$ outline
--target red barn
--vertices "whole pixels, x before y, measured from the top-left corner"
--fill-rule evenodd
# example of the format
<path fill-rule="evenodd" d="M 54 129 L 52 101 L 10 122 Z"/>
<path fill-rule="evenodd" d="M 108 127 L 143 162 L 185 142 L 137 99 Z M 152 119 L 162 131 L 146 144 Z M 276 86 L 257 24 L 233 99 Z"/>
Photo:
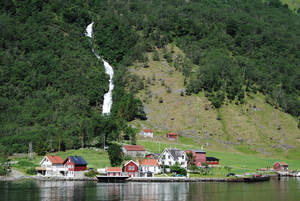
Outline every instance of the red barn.
<path fill-rule="evenodd" d="M 130 177 L 138 177 L 139 175 L 139 171 L 138 164 L 131 160 L 130 161 L 126 161 L 123 166 L 123 172 L 129 176 Z"/>
<path fill-rule="evenodd" d="M 288 172 L 288 164 L 284 162 L 277 162 L 273 164 L 273 167 L 274 171 L 284 172 Z"/>
<path fill-rule="evenodd" d="M 67 176 L 72 177 L 73 177 L 76 171 L 85 171 L 87 168 L 87 162 L 80 156 L 69 156 L 64 162 L 64 167 L 68 168 L 67 169 Z"/>
<path fill-rule="evenodd" d="M 204 164 L 206 161 L 206 152 L 202 150 L 198 149 L 189 149 L 184 152 L 186 153 L 190 152 L 194 155 L 192 156 L 195 156 L 195 160 L 194 164 L 198 166 L 201 166 L 203 162 Z"/>
<path fill-rule="evenodd" d="M 176 133 L 167 133 L 166 136 L 168 139 L 174 139 L 174 140 L 178 139 L 178 134 Z"/>

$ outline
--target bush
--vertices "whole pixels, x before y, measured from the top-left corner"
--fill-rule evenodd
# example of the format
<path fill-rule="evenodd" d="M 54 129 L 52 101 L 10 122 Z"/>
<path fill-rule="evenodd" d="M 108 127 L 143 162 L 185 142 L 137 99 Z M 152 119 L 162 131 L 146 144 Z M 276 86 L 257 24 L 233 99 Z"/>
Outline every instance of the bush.
<path fill-rule="evenodd" d="M 34 163 L 27 161 L 19 161 L 17 164 L 18 167 L 35 167 L 36 165 Z"/>
<path fill-rule="evenodd" d="M 84 172 L 84 176 L 92 178 L 93 177 L 94 177 L 99 174 L 96 170 L 93 169 L 89 171 L 85 173 Z"/>
<path fill-rule="evenodd" d="M 2 166 L 0 166 L 0 175 L 2 176 L 7 174 L 7 170 Z"/>
<path fill-rule="evenodd" d="M 36 175 L 37 173 L 36 169 L 33 167 L 29 168 L 31 169 L 26 170 L 26 174 L 32 175 Z"/>
<path fill-rule="evenodd" d="M 179 174 L 186 176 L 187 174 L 187 170 L 185 168 L 181 168 Z"/>

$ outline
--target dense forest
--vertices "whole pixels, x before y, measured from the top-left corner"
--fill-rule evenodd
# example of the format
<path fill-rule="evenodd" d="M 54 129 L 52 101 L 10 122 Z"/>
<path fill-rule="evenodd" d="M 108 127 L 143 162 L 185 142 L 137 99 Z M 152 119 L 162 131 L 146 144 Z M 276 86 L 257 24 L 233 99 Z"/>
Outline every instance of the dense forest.
<path fill-rule="evenodd" d="M 278 0 L 189 0 L 132 0 L 128 1 L 110 0 L 105 1 L 95 0 L 78 0 L 74 1 L 62 0 L 6 0 L 0 2 L 1 13 L 0 18 L 0 111 L 0 149 L 8 154 L 19 152 L 27 152 L 29 143 L 33 143 L 34 149 L 39 152 L 94 146 L 102 146 L 105 140 L 116 140 L 126 136 L 135 144 L 135 130 L 126 123 L 136 118 L 144 120 L 147 118 L 141 101 L 135 98 L 133 94 L 143 87 L 142 79 L 126 74 L 126 69 L 135 62 L 142 63 L 141 67 L 147 68 L 147 52 L 156 53 L 157 49 L 164 49 L 167 44 L 173 44 L 181 48 L 187 57 L 173 57 L 172 51 L 164 51 L 164 58 L 185 76 L 186 95 L 203 91 L 216 108 L 221 107 L 225 99 L 238 100 L 242 105 L 245 93 L 255 93 L 259 91 L 266 95 L 266 101 L 277 108 L 281 108 L 286 112 L 296 117 L 300 115 L 299 91 L 300 87 L 300 31 L 299 16 Z M 93 44 L 95 51 L 111 64 L 115 70 L 113 98 L 114 102 L 111 114 L 107 116 L 101 115 L 101 107 L 104 93 L 108 90 L 108 75 L 105 74 L 102 62 L 91 53 L 89 40 L 84 35 L 85 27 L 93 21 L 95 22 Z"/>

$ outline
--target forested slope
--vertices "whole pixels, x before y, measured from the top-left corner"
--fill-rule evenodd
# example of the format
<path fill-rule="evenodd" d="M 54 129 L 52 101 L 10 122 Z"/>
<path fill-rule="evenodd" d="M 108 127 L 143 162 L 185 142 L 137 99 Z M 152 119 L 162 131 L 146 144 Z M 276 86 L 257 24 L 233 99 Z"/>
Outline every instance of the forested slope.
<path fill-rule="evenodd" d="M 153 78 L 133 75 L 127 72 L 129 66 L 146 70 L 153 60 L 158 62 L 161 58 L 178 73 L 183 76 L 181 80 L 183 85 L 182 96 L 196 94 L 205 92 L 209 107 L 216 109 L 231 101 L 239 105 L 246 105 L 248 94 L 263 94 L 267 103 L 295 117 L 300 115 L 299 91 L 300 87 L 300 48 L 299 16 L 290 10 L 278 0 L 263 1 L 259 0 L 196 0 L 192 1 L 178 0 L 158 0 L 104 1 L 88 0 L 66 1 L 61 0 L 49 1 L 17 1 L 7 0 L 0 3 L 1 10 L 0 23 L 0 50 L 1 114 L 0 124 L 1 142 L 8 152 L 26 152 L 29 141 L 48 149 L 52 143 L 55 149 L 76 148 L 103 143 L 103 136 L 110 140 L 120 139 L 120 136 L 129 136 L 134 141 L 135 131 L 125 124 L 135 119 L 146 119 L 141 101 L 132 95 L 146 88 Z M 114 83 L 116 87 L 113 92 L 114 103 L 111 114 L 108 118 L 101 115 L 102 98 L 108 87 L 108 77 L 104 72 L 103 64 L 91 54 L 89 41 L 84 35 L 85 28 L 91 21 L 95 22 L 94 31 L 95 35 L 93 45 L 99 55 L 103 56 L 115 69 Z M 197 118 L 193 120 L 202 125 L 202 120 Z M 175 47 L 181 50 L 176 52 Z"/>

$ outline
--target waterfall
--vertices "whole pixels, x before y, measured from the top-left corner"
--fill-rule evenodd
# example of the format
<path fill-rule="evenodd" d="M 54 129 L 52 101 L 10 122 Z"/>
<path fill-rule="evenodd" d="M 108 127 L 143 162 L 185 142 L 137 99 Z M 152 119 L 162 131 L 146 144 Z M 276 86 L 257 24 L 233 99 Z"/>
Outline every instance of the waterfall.
<path fill-rule="evenodd" d="M 110 113 L 113 100 L 112 99 L 112 90 L 114 89 L 114 85 L 112 81 L 112 80 L 114 73 L 113 69 L 109 64 L 108 62 L 107 62 L 103 59 L 97 54 L 92 46 L 92 51 L 98 59 L 100 59 L 103 61 L 105 69 L 105 73 L 109 75 L 109 90 L 108 92 L 104 94 L 104 99 L 102 109 L 102 114 L 108 114 Z M 85 36 L 87 36 L 91 38 L 91 43 L 92 45 L 93 38 L 93 23 L 95 22 L 93 22 L 87 26 Z"/>

